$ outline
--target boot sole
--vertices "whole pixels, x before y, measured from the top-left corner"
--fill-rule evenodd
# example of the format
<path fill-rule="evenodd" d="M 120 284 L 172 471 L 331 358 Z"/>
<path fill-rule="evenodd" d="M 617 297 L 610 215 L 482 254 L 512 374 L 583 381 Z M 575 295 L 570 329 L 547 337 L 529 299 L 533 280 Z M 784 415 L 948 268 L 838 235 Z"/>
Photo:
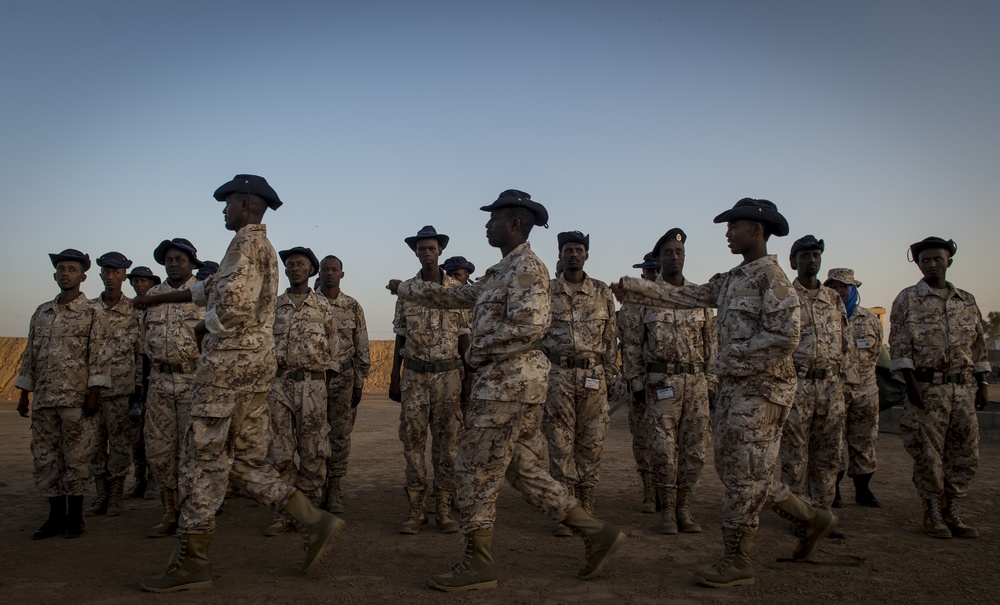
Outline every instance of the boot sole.
<path fill-rule="evenodd" d="M 477 590 L 496 589 L 498 584 L 496 580 L 463 586 L 457 587 L 438 584 L 431 580 L 430 579 L 429 584 L 431 588 L 445 592 L 460 592 L 472 590 Z"/>
<path fill-rule="evenodd" d="M 816 535 L 811 544 L 805 552 L 797 553 L 799 552 L 793 553 L 793 560 L 800 561 L 808 560 L 817 549 L 824 539 L 826 539 L 832 531 L 836 528 L 838 521 L 837 515 L 831 515 L 831 521 Z"/>
<path fill-rule="evenodd" d="M 695 577 L 698 584 L 704 586 L 718 589 L 722 589 L 740 586 L 752 585 L 756 582 L 754 578 L 747 578 L 735 580 L 725 583 L 721 583 L 708 580 L 696 574 Z"/>
<path fill-rule="evenodd" d="M 332 549 L 334 542 L 344 530 L 346 527 L 346 522 L 336 517 L 334 523 L 325 537 L 322 545 L 319 551 L 314 558 L 303 565 L 303 571 L 307 572 L 315 568 L 329 553 Z"/>
<path fill-rule="evenodd" d="M 140 587 L 142 591 L 161 594 L 193 590 L 207 589 L 212 587 L 212 580 L 206 580 L 208 581 L 190 583 L 166 588 L 150 587 L 140 582 Z"/>
<path fill-rule="evenodd" d="M 578 574 L 578 579 L 587 580 L 599 574 L 609 559 L 620 547 L 626 538 L 626 533 L 619 531 L 614 541 L 608 549 L 608 551 L 591 572 L 585 575 Z"/>

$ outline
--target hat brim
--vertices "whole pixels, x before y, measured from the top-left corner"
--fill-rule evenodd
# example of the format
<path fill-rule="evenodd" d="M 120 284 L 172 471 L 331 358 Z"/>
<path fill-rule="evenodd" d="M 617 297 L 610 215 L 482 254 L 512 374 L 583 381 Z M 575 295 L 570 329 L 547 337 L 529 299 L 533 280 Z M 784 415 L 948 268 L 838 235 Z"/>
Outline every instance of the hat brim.
<path fill-rule="evenodd" d="M 416 250 L 416 244 L 419 240 L 426 239 L 437 239 L 440 248 L 443 252 L 450 240 L 449 236 L 442 234 L 435 234 L 437 235 L 419 236 L 413 236 L 404 238 L 404 242 L 414 251 Z"/>
<path fill-rule="evenodd" d="M 88 259 L 82 259 L 78 257 L 71 256 L 67 256 L 60 254 L 55 254 L 49 253 L 50 259 L 55 269 L 59 261 L 72 261 L 81 263 L 84 272 L 88 271 L 91 267 L 91 261 Z"/>
<path fill-rule="evenodd" d="M 788 236 L 789 230 L 789 226 L 786 219 L 776 210 L 767 210 L 761 207 L 747 206 L 740 206 L 742 207 L 733 208 L 722 213 L 715 217 L 713 223 L 726 223 L 739 220 L 747 220 L 761 223 L 770 227 L 773 234 L 780 237 Z"/>
<path fill-rule="evenodd" d="M 205 264 L 196 258 L 196 254 L 183 246 L 169 240 L 164 240 L 153 250 L 153 257 L 156 262 L 162 266 L 165 266 L 165 255 L 170 248 L 175 248 L 185 253 L 191 258 L 195 268 L 201 269 Z"/>
<path fill-rule="evenodd" d="M 313 268 L 308 277 L 316 276 L 319 272 L 320 262 L 311 250 L 283 250 L 278 253 L 283 265 L 286 265 L 288 258 L 293 255 L 299 255 L 306 256 L 309 260 Z"/>
<path fill-rule="evenodd" d="M 504 208 L 511 207 L 522 207 L 531 211 L 535 218 L 534 225 L 539 226 L 548 227 L 548 211 L 540 204 L 531 200 L 512 201 L 508 202 L 502 199 L 496 201 L 489 205 L 480 207 L 480 211 L 491 212 Z"/>
<path fill-rule="evenodd" d="M 952 258 L 957 254 L 957 246 L 952 242 L 921 242 L 910 246 L 911 255 L 915 263 L 920 255 L 923 251 L 930 249 L 942 249 L 949 252 L 949 257 Z"/>
<path fill-rule="evenodd" d="M 224 202 L 227 196 L 234 193 L 239 193 L 256 195 L 264 199 L 268 207 L 274 210 L 278 209 L 283 203 L 279 198 L 276 192 L 270 185 L 259 183 L 255 181 L 249 183 L 240 183 L 235 179 L 221 186 L 214 192 L 213 196 L 217 201 Z"/>

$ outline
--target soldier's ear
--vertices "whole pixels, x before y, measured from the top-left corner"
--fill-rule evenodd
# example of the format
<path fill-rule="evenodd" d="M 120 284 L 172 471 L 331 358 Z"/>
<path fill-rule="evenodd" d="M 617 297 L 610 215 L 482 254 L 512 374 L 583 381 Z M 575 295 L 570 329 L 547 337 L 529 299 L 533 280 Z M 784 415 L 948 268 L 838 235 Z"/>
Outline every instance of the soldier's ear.
<path fill-rule="evenodd" d="M 81 282 L 86 281 L 87 277 L 87 273 L 83 272 L 81 276 Z"/>
<path fill-rule="evenodd" d="M 947 263 L 947 267 L 951 267 L 953 262 L 953 258 L 949 256 L 948 262 Z"/>

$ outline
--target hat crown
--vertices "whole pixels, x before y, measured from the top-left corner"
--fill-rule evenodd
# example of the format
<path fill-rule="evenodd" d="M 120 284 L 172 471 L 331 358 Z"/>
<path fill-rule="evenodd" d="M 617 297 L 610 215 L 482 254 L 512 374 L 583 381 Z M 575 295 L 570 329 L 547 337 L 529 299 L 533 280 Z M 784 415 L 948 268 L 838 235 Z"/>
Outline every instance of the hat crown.
<path fill-rule="evenodd" d="M 421 228 L 417 233 L 417 237 L 432 237 L 438 235 L 436 230 L 432 225 L 428 225 Z"/>
<path fill-rule="evenodd" d="M 114 251 L 106 253 L 97 258 L 96 263 L 99 267 L 120 268 L 127 268 L 131 267 L 132 263 L 124 254 Z"/>

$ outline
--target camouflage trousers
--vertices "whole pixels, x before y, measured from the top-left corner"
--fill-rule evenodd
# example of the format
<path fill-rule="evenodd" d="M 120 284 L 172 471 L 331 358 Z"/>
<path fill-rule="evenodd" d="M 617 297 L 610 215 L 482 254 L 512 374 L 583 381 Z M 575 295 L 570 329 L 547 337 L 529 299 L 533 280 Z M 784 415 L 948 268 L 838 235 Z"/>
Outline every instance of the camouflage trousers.
<path fill-rule="evenodd" d="M 913 481 L 921 498 L 925 499 L 938 498 L 946 494 L 950 497 L 961 498 L 979 467 L 979 442 L 980 434 L 974 402 L 976 387 L 975 383 L 962 385 L 941 385 L 921 384 L 926 405 L 923 411 L 906 402 L 900 425 L 904 447 L 914 460 Z"/>
<path fill-rule="evenodd" d="M 33 459 L 33 477 L 40 495 L 47 498 L 64 495 L 81 496 L 91 493 L 89 464 L 94 451 L 97 420 L 96 415 L 89 418 L 83 417 L 81 406 L 69 407 L 52 407 L 34 408 L 31 412 L 31 436 L 30 447 Z"/>
<path fill-rule="evenodd" d="M 425 459 L 428 431 L 431 435 L 431 459 L 434 473 L 433 484 L 436 493 L 443 491 L 451 493 L 455 491 L 455 463 L 458 447 L 458 437 L 461 425 L 460 406 L 462 371 L 458 369 L 445 372 L 416 372 L 403 367 L 400 378 L 401 398 L 399 437 L 402 443 L 405 462 L 405 480 L 407 488 L 422 490 L 428 486 L 427 469 Z"/>
<path fill-rule="evenodd" d="M 195 383 L 191 374 L 166 374 L 154 369 L 150 377 L 146 403 L 144 430 L 147 463 L 157 481 L 167 489 L 177 489 L 180 458 L 183 451 L 183 441 L 188 428 L 190 410 Z"/>
<path fill-rule="evenodd" d="M 327 419 L 327 391 L 325 379 L 294 381 L 277 377 L 266 400 L 270 412 L 271 438 L 268 459 L 285 482 L 301 491 L 314 502 L 321 501 L 326 483 L 327 467 L 330 446 L 328 437 L 330 429 Z"/>
<path fill-rule="evenodd" d="M 505 478 L 524 496 L 525 500 L 542 510 L 554 521 L 562 521 L 571 509 L 580 504 L 564 485 L 554 480 L 545 469 L 546 445 L 540 428 L 541 412 L 539 405 L 487 400 L 473 398 L 464 408 L 464 426 L 460 439 L 456 465 L 458 486 L 457 491 L 457 504 L 462 514 L 461 531 L 465 536 L 476 530 L 493 528 L 496 516 L 496 501 Z"/>
<path fill-rule="evenodd" d="M 841 468 L 848 476 L 867 475 L 875 472 L 877 464 L 876 457 L 876 445 L 879 423 L 879 396 L 877 388 L 866 392 L 860 392 L 847 388 L 845 392 L 845 401 L 846 415 L 844 435 L 844 451 Z"/>
<path fill-rule="evenodd" d="M 604 443 L 610 424 L 607 388 L 603 367 L 592 370 L 562 368 L 553 364 L 549 374 L 547 397 L 543 410 L 542 430 L 548 444 L 549 468 L 552 478 L 567 485 L 593 488 L 597 486 Z M 598 389 L 587 389 L 584 382 L 588 378 L 599 379 Z"/>
<path fill-rule="evenodd" d="M 672 374 L 651 373 L 647 375 L 646 392 L 646 413 L 641 422 L 651 436 L 650 457 L 654 487 L 694 489 L 698 484 L 705 462 L 711 434 L 707 380 L 704 374 Z M 658 399 L 656 390 L 668 387 L 674 389 L 671 396 Z"/>
<path fill-rule="evenodd" d="M 632 449 L 633 457 L 636 463 L 636 468 L 640 475 L 652 474 L 652 466 L 650 460 L 650 444 L 652 439 L 641 420 L 645 416 L 646 404 L 641 402 L 636 402 L 633 397 L 628 404 L 628 419 L 629 427 L 632 438 Z"/>
<path fill-rule="evenodd" d="M 780 451 L 782 481 L 787 484 L 793 493 L 814 506 L 829 510 L 835 497 L 836 479 L 842 460 L 845 407 L 842 384 L 839 378 L 829 379 L 799 379 L 794 403 L 784 428 Z"/>
<path fill-rule="evenodd" d="M 768 400 L 761 397 L 735 397 L 719 395 L 714 412 L 714 457 L 716 469 L 724 488 L 722 504 L 722 527 L 743 530 L 756 530 L 759 523 L 759 511 L 769 502 L 782 501 L 788 497 L 788 487 L 777 480 L 778 455 L 788 409 L 783 407 L 778 419 L 769 420 L 767 416 Z"/>
<path fill-rule="evenodd" d="M 255 393 L 199 383 L 195 386 L 179 479 L 180 512 L 178 533 L 203 534 L 215 532 L 215 514 L 223 502 L 230 479 L 236 487 L 262 504 L 278 512 L 295 493 L 295 489 L 283 481 L 277 471 L 265 462 L 270 438 L 270 422 L 266 393 Z"/>
<path fill-rule="evenodd" d="M 330 447 L 327 462 L 327 479 L 341 478 L 346 475 L 351 446 L 351 436 L 356 418 L 356 408 L 351 406 L 355 376 L 353 370 L 333 376 L 328 384 L 327 411 L 327 418 L 330 427 L 329 436 Z"/>
<path fill-rule="evenodd" d="M 127 417 L 130 408 L 128 395 L 112 397 L 101 397 L 101 410 L 97 415 L 94 455 L 91 462 L 91 473 L 96 477 L 102 477 L 109 480 L 124 479 L 129 469 L 135 444 L 138 439 L 139 425 Z"/>

